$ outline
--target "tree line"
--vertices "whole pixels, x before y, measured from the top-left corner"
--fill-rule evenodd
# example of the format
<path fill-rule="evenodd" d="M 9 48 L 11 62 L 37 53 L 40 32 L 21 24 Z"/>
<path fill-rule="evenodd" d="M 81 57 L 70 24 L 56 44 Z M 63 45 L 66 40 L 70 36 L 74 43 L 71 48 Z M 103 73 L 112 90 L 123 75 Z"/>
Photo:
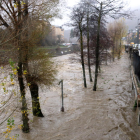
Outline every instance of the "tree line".
<path fill-rule="evenodd" d="M 123 1 L 115 0 L 106 0 L 102 1 L 92 0 L 81 0 L 80 3 L 75 6 L 72 10 L 72 12 L 70 16 L 72 22 L 68 25 L 73 27 L 71 34 L 72 37 L 78 37 L 79 39 L 81 52 L 80 57 L 81 55 L 81 62 L 83 73 L 84 87 L 87 87 L 85 69 L 85 59 L 87 59 L 88 63 L 89 78 L 91 83 L 93 81 L 92 79 L 91 64 L 92 62 L 95 66 L 95 70 L 94 81 L 93 90 L 96 91 L 97 89 L 97 79 L 100 67 L 101 62 L 105 59 L 107 63 L 108 55 L 110 54 L 108 50 L 111 49 L 112 53 L 111 57 L 113 57 L 113 62 L 116 53 L 118 54 L 118 58 L 120 58 L 121 51 L 122 47 L 122 37 L 125 36 L 126 32 L 127 32 L 127 28 L 123 19 L 119 19 L 122 17 L 123 18 L 129 18 L 130 16 L 130 11 L 124 11 L 125 5 Z M 109 24 L 107 29 L 107 17 L 115 18 L 115 22 Z M 85 58 L 84 48 L 85 49 L 87 49 L 87 57 Z"/>

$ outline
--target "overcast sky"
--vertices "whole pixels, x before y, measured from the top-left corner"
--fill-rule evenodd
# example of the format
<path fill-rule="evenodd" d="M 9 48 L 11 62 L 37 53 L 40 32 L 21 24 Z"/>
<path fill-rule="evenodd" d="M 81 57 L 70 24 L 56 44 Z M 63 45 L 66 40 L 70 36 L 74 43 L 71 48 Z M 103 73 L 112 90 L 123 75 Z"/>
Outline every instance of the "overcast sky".
<path fill-rule="evenodd" d="M 62 11 L 63 19 L 57 19 L 52 22 L 50 22 L 54 25 L 62 26 L 64 24 L 69 22 L 70 20 L 68 16 L 70 14 L 70 10 L 66 7 L 71 7 L 71 8 L 79 2 L 81 0 L 66 0 L 66 4 L 64 10 Z M 128 23 L 129 28 L 134 28 L 135 24 L 137 24 L 137 19 L 140 18 L 140 0 L 124 0 L 126 3 L 126 1 L 128 2 L 127 6 L 131 8 L 132 10 L 136 9 L 137 10 L 136 13 L 137 17 L 132 20 L 127 20 L 127 25 Z M 70 29 L 68 27 L 64 26 L 63 27 L 65 30 Z"/>
<path fill-rule="evenodd" d="M 68 23 L 70 19 L 69 20 L 69 15 L 71 11 L 70 8 L 74 7 L 74 5 L 78 4 L 80 0 L 65 0 L 66 2 L 65 6 L 63 7 L 65 7 L 62 11 L 62 19 L 57 19 L 52 22 L 53 25 L 63 26 L 61 25 Z M 64 26 L 64 27 L 62 28 L 67 29 L 69 28 Z"/>

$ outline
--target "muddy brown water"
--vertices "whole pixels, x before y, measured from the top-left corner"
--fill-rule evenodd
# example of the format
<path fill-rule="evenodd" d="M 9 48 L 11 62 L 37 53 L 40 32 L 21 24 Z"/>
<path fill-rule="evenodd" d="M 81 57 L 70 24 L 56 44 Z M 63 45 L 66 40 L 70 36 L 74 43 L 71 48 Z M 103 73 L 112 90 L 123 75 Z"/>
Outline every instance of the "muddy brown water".
<path fill-rule="evenodd" d="M 101 72 L 98 78 L 98 91 L 92 91 L 93 83 L 89 83 L 88 71 L 86 71 L 87 75 L 87 88 L 83 88 L 81 65 L 74 60 L 70 60 L 71 57 L 76 57 L 75 54 L 70 54 L 54 58 L 54 61 L 57 63 L 59 72 L 54 86 L 49 89 L 43 88 L 40 91 L 41 108 L 45 117 L 41 118 L 33 117 L 31 113 L 29 114 L 30 122 L 30 133 L 26 134 L 21 131 L 17 126 L 18 124 L 22 124 L 21 117 L 20 109 L 15 112 L 13 116 L 14 116 L 16 126 L 10 135 L 19 134 L 18 140 L 140 140 L 139 129 L 137 118 L 138 111 L 133 111 L 134 99 L 134 93 L 132 90 L 132 82 L 130 76 L 130 63 L 128 54 L 124 53 L 120 60 L 114 60 L 116 61 L 107 65 L 109 66 L 103 65 L 101 68 Z M 60 112 L 61 104 L 61 89 L 58 83 L 62 78 L 64 81 L 64 105 L 65 111 L 64 113 Z M 30 98 L 29 94 L 27 96 L 29 109 L 31 107 Z M 1 134 L 5 129 L 6 125 L 1 126 Z M 93 69 L 94 72 L 94 66 Z"/>

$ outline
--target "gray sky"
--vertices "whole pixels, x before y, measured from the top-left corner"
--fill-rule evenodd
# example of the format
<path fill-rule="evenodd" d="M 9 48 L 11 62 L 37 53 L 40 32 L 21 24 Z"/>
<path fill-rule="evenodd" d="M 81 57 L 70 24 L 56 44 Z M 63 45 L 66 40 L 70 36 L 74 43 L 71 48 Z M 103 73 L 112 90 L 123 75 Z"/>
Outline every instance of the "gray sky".
<path fill-rule="evenodd" d="M 140 0 L 127 0 L 130 7 L 132 7 L 132 9 L 135 8 L 140 8 Z"/>
<path fill-rule="evenodd" d="M 54 25 L 62 26 L 64 24 L 69 22 L 70 20 L 68 16 L 69 13 L 70 15 L 70 10 L 66 7 L 71 7 L 71 8 L 79 2 L 81 0 L 66 0 L 66 5 L 63 7 L 65 7 L 63 11 L 62 10 L 63 19 L 56 19 L 52 22 L 50 22 Z M 136 13 L 135 11 L 137 17 L 132 20 L 126 20 L 128 26 L 133 29 L 136 25 L 134 24 L 137 24 L 137 19 L 140 18 L 140 0 L 125 0 L 123 1 L 127 2 L 126 6 L 132 9 L 132 10 L 136 9 Z M 66 30 L 70 28 L 64 26 L 63 28 Z"/>
<path fill-rule="evenodd" d="M 129 0 L 129 5 L 132 10 L 135 10 L 135 17 L 131 20 L 126 20 L 126 24 L 128 25 L 129 29 L 135 29 L 135 27 L 136 27 L 138 23 L 138 19 L 140 19 L 140 0 Z"/>
<path fill-rule="evenodd" d="M 66 1 L 66 5 L 64 6 L 64 10 L 62 10 L 62 13 L 63 19 L 56 19 L 52 22 L 50 22 L 54 25 L 62 26 L 64 24 L 68 23 L 70 20 L 68 15 L 70 14 L 71 10 L 69 8 L 75 7 L 73 6 L 79 3 L 77 2 L 80 2 L 80 0 L 64 0 Z M 65 29 L 69 29 L 69 28 L 64 26 L 63 28 Z"/>

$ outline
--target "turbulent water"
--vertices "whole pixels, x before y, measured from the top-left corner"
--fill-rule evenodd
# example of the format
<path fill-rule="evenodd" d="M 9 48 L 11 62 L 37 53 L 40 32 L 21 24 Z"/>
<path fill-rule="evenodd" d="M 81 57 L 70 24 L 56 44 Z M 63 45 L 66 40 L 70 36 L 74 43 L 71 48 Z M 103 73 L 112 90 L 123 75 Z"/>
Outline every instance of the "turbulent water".
<path fill-rule="evenodd" d="M 34 117 L 30 113 L 30 133 L 28 134 L 23 133 L 19 128 L 15 127 L 15 128 L 10 135 L 19 134 L 19 140 L 140 140 L 139 132 L 140 130 L 138 125 L 137 116 L 137 111 L 133 111 L 134 99 L 134 94 L 132 90 L 132 82 L 130 76 L 130 63 L 129 58 L 127 53 L 123 55 L 120 60 L 115 60 L 115 62 L 110 63 L 101 67 L 101 72 L 98 78 L 98 91 L 92 91 L 93 86 L 93 82 L 91 83 L 89 82 L 88 71 L 86 71 L 87 75 L 87 88 L 83 88 L 82 71 L 81 66 L 78 62 L 73 59 L 69 59 L 76 57 L 75 54 L 68 54 L 70 55 L 61 56 L 54 58 L 56 64 L 59 71 L 55 85 L 49 89 L 44 89 L 40 90 L 40 94 L 41 106 L 43 113 L 45 117 L 41 118 Z M 65 111 L 64 113 L 60 112 L 61 106 L 61 86 L 57 84 L 62 78 L 64 81 L 64 107 Z M 14 115 L 17 124 L 22 124 L 20 112 L 16 111 Z M 31 107 L 30 100 L 28 101 L 28 106 Z M 27 94 L 27 98 L 31 98 Z M 3 131 L 4 126 L 1 126 Z M 93 69 L 94 72 L 94 66 Z"/>

